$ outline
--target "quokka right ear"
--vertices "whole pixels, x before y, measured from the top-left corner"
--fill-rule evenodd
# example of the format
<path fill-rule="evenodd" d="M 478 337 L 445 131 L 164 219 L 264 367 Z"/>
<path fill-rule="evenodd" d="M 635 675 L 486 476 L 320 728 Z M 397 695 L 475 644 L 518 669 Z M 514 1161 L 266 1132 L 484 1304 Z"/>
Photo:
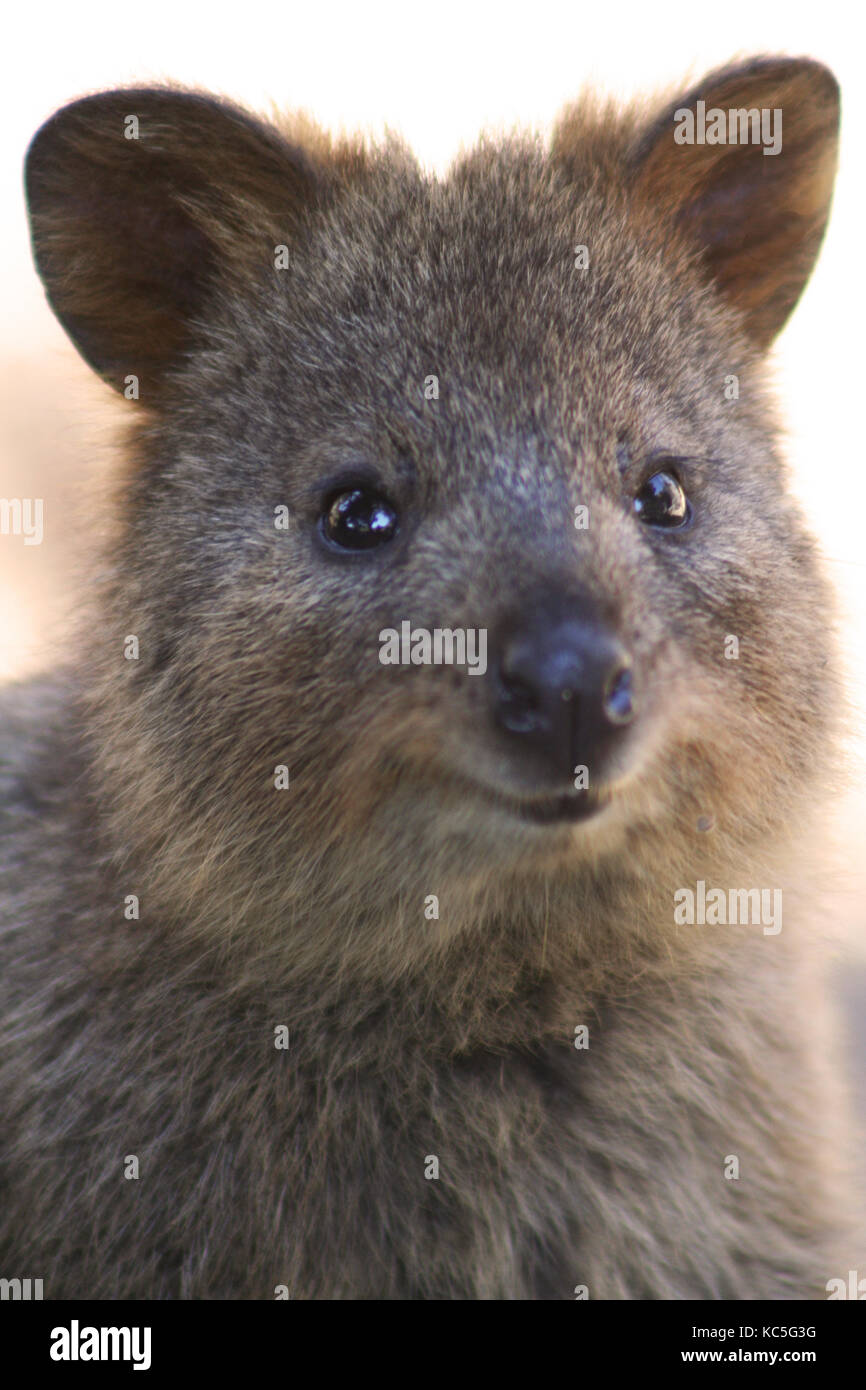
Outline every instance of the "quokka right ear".
<path fill-rule="evenodd" d="M 35 135 L 26 158 L 25 177 L 34 258 L 53 310 L 87 363 L 119 390 L 130 373 L 139 378 L 142 401 L 158 404 L 160 386 L 188 346 L 191 326 L 217 281 L 274 268 L 275 246 L 288 243 L 318 194 L 318 174 L 308 155 L 238 108 L 205 94 L 167 89 L 122 89 L 82 99 L 60 110 Z"/>
<path fill-rule="evenodd" d="M 762 351 L 768 348 L 785 323 L 805 287 L 819 251 L 829 215 L 837 161 L 840 100 L 837 82 L 827 67 L 809 59 L 759 58 L 711 73 L 699 85 L 670 104 L 641 135 L 631 153 L 630 172 L 634 194 L 680 230 L 701 254 L 704 267 L 722 295 L 739 311 L 745 331 Z"/>

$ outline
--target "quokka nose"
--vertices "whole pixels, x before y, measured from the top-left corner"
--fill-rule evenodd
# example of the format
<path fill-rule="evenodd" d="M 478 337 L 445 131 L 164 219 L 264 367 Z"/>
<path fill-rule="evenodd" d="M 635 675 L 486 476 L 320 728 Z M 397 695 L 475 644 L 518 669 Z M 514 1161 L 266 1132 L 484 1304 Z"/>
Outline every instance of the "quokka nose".
<path fill-rule="evenodd" d="M 492 663 L 494 723 L 508 736 L 513 749 L 531 757 L 537 769 L 560 780 L 572 779 L 575 766 L 587 766 L 591 781 L 634 716 L 634 691 L 630 656 L 618 638 L 601 624 L 571 618 L 547 620 L 536 617 L 505 634 Z"/>

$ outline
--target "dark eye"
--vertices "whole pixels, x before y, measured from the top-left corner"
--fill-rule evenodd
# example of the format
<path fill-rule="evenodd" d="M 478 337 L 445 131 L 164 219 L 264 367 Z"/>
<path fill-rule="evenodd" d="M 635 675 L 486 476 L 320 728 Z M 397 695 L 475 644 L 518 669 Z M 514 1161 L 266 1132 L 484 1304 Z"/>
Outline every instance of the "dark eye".
<path fill-rule="evenodd" d="M 357 551 L 369 550 L 392 539 L 397 532 L 397 513 L 385 498 L 370 489 L 359 487 L 342 491 L 330 499 L 322 516 L 321 527 L 326 540 L 342 549 Z"/>
<path fill-rule="evenodd" d="M 634 510 L 641 521 L 649 525 L 667 528 L 683 527 L 690 519 L 691 509 L 683 488 L 676 477 L 668 472 L 660 471 L 648 478 L 634 498 Z"/>

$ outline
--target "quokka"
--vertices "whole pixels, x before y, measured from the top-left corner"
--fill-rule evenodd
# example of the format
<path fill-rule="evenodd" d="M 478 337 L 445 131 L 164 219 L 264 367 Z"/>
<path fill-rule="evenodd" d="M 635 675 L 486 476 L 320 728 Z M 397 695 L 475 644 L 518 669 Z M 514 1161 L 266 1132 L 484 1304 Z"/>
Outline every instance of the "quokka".
<path fill-rule="evenodd" d="M 25 164 L 35 261 L 54 311 L 87 362 L 128 400 L 128 429 L 80 635 L 64 669 L 3 695 L 1 1273 L 43 1278 L 46 1298 L 786 1299 L 818 1296 L 856 1261 L 844 1155 L 848 1132 L 810 898 L 815 836 L 840 744 L 831 596 L 780 456 L 763 359 L 808 281 L 827 222 L 836 162 L 839 91 L 817 62 L 762 57 L 718 71 L 675 100 L 621 111 L 589 99 L 565 111 L 551 135 L 485 138 L 441 179 L 425 175 L 399 140 L 331 139 L 301 116 L 270 124 L 207 94 L 168 88 L 109 91 L 63 108 L 35 136 Z M 381 633 L 485 632 L 486 668 L 380 660 Z M 675 919 L 677 894 L 783 892 L 784 924 Z M 773 113 L 774 148 L 758 139 L 761 112 Z"/>

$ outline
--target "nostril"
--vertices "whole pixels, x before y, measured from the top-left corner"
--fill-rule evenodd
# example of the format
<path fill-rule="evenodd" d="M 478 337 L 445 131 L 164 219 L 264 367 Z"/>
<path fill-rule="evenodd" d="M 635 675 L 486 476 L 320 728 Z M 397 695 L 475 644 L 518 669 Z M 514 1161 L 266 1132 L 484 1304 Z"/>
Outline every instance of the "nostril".
<path fill-rule="evenodd" d="M 618 668 L 607 681 L 602 702 L 604 714 L 609 723 L 616 725 L 623 725 L 630 722 L 634 716 L 633 685 L 632 673 L 629 666 L 625 665 Z"/>
<path fill-rule="evenodd" d="M 520 676 L 501 670 L 499 678 L 499 716 L 502 723 L 509 731 L 516 733 L 529 733 L 537 730 L 542 719 L 538 690 Z"/>

